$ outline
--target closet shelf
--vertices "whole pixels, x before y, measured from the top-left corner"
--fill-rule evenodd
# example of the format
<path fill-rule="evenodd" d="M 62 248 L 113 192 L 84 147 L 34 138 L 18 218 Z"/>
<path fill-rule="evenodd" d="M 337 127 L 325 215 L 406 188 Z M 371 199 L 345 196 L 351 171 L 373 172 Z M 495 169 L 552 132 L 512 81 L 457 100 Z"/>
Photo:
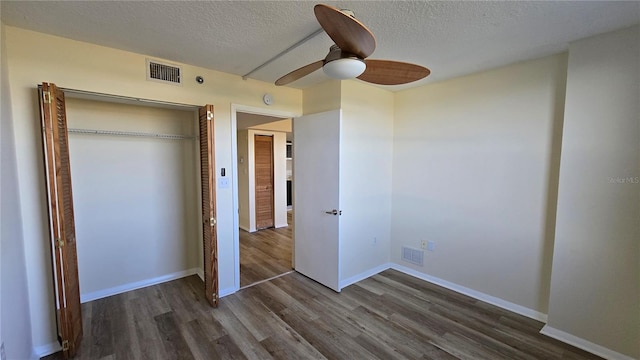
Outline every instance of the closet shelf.
<path fill-rule="evenodd" d="M 132 132 L 116 131 L 104 130 L 82 129 L 68 128 L 68 133 L 95 135 L 117 136 L 134 137 L 143 137 L 160 139 L 177 140 L 186 140 L 195 139 L 195 136 L 171 134 L 146 133 L 142 132 Z"/>

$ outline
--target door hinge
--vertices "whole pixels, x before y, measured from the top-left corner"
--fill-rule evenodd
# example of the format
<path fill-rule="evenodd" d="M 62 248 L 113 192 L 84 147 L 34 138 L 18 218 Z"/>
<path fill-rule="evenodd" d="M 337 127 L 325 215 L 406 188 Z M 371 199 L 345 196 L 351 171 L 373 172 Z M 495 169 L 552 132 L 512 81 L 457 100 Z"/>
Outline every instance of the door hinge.
<path fill-rule="evenodd" d="M 69 349 L 69 342 L 68 340 L 64 340 L 62 343 L 62 350 L 64 351 L 68 351 Z"/>
<path fill-rule="evenodd" d="M 211 111 L 207 111 L 207 120 L 212 120 L 213 118 L 214 117 L 212 112 Z"/>
<path fill-rule="evenodd" d="M 60 248 L 64 247 L 65 242 L 64 241 L 63 239 L 59 238 L 58 237 L 55 241 L 55 244 L 56 248 Z"/>
<path fill-rule="evenodd" d="M 44 91 L 43 94 L 43 102 L 46 104 L 50 104 L 51 102 L 51 95 L 50 91 Z"/>
<path fill-rule="evenodd" d="M 216 219 L 213 217 L 209 218 L 211 219 L 205 219 L 204 222 L 205 224 L 209 224 L 212 228 L 213 227 L 216 225 Z"/>

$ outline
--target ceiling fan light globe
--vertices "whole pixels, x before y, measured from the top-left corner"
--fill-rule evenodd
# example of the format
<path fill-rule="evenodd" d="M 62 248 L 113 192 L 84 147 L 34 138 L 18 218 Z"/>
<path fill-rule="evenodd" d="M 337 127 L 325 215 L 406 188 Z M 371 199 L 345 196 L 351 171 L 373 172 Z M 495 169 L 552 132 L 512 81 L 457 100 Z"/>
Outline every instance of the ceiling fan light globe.
<path fill-rule="evenodd" d="M 340 59 L 337 59 L 329 62 L 324 65 L 323 68 L 324 73 L 330 77 L 337 79 L 350 79 L 355 78 L 362 74 L 365 70 L 366 66 L 365 62 L 359 59 L 353 58 L 344 58 Z"/>

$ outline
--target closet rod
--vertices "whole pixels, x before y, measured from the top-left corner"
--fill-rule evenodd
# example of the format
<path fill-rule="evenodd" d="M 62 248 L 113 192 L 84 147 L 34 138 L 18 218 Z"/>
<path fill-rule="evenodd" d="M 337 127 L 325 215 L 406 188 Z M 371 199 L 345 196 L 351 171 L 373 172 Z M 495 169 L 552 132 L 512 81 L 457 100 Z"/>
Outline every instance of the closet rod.
<path fill-rule="evenodd" d="M 116 131 L 104 130 L 82 129 L 68 128 L 69 133 L 85 134 L 94 135 L 122 136 L 131 137 L 143 137 L 160 139 L 177 140 L 183 140 L 194 139 L 195 136 L 180 135 L 172 134 L 159 134 L 155 133 L 133 132 Z"/>
<path fill-rule="evenodd" d="M 103 93 L 94 92 L 82 90 L 66 88 L 60 88 L 64 93 L 70 97 L 75 98 L 103 101 L 112 100 L 110 101 L 131 104 L 136 104 L 145 103 L 149 105 L 180 110 L 197 110 L 200 106 L 188 104 L 171 102 L 126 96 Z M 41 84 L 37 87 L 41 88 Z"/>

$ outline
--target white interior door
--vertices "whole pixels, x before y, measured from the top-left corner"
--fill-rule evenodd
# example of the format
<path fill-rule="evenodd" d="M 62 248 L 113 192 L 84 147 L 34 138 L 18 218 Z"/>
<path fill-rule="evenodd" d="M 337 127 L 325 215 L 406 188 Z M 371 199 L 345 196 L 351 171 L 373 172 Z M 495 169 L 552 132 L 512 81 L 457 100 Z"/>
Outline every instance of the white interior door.
<path fill-rule="evenodd" d="M 293 208 L 295 219 L 294 234 L 295 244 L 294 259 L 296 271 L 336 291 L 340 291 L 339 284 L 340 259 L 339 246 L 339 232 L 340 214 L 339 191 L 341 111 L 336 110 L 295 118 L 293 122 L 293 154 L 294 187 Z"/>

